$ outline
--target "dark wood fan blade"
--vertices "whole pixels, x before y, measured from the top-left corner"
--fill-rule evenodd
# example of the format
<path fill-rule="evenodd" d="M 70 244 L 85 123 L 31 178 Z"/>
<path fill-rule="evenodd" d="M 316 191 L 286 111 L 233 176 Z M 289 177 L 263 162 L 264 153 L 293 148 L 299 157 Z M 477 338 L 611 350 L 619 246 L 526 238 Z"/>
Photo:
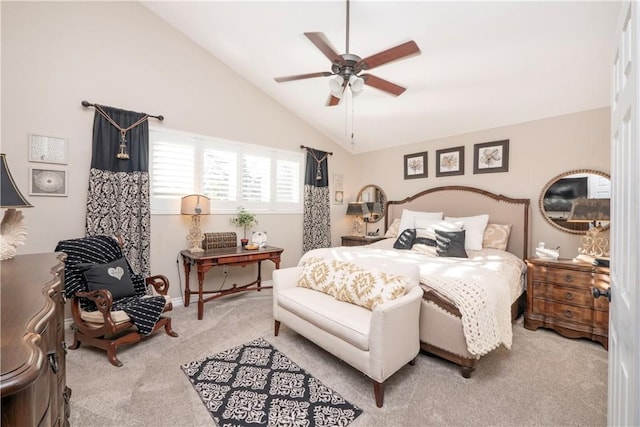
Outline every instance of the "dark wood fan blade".
<path fill-rule="evenodd" d="M 420 49 L 414 41 L 410 41 L 360 60 L 356 67 L 356 68 L 361 67 L 362 70 L 369 70 L 384 64 L 400 59 L 421 53 Z"/>
<path fill-rule="evenodd" d="M 341 99 L 336 97 L 332 95 L 329 95 L 329 97 L 327 101 L 326 106 L 334 106 L 338 105 Z"/>
<path fill-rule="evenodd" d="M 324 34 L 320 32 L 304 32 L 305 36 L 332 62 L 341 61 L 342 59 L 335 49 L 331 44 Z"/>
<path fill-rule="evenodd" d="M 389 93 L 395 96 L 401 95 L 407 88 L 397 85 L 393 83 L 370 74 L 363 74 L 359 76 L 364 79 L 366 85 L 368 85 Z"/>
<path fill-rule="evenodd" d="M 280 77 L 278 77 L 274 78 L 275 81 L 280 83 L 290 81 L 310 78 L 321 77 L 331 76 L 333 74 L 330 72 L 315 72 L 317 73 L 313 73 L 305 74 Z"/>

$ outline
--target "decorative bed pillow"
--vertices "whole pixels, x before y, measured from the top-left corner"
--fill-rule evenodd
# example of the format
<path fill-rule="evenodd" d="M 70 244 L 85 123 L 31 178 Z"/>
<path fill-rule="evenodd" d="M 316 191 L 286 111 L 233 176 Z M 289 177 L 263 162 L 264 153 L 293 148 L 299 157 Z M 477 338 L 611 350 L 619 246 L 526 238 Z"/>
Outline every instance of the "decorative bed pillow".
<path fill-rule="evenodd" d="M 406 250 L 412 248 L 414 240 L 416 236 L 416 229 L 406 229 L 400 234 L 394 243 L 393 247 L 396 249 L 401 249 Z"/>
<path fill-rule="evenodd" d="M 463 228 L 466 232 L 465 247 L 466 250 L 482 250 L 483 237 L 489 218 L 489 214 L 487 214 L 468 217 L 445 217 L 445 221 L 455 222 L 456 221 L 461 221 L 465 224 Z"/>
<path fill-rule="evenodd" d="M 507 250 L 508 243 L 512 226 L 511 224 L 488 224 L 485 230 L 483 237 L 483 248 L 489 248 L 503 250 Z"/>
<path fill-rule="evenodd" d="M 464 222 L 460 221 L 453 222 L 440 220 L 428 220 L 417 218 L 415 222 L 416 222 L 416 236 L 419 237 L 435 240 L 435 230 L 448 231 L 458 231 L 463 230 Z"/>
<path fill-rule="evenodd" d="M 426 220 L 437 221 L 442 220 L 443 216 L 443 212 L 428 212 L 412 211 L 407 209 L 403 209 L 399 229 L 399 234 L 406 229 L 411 229 L 416 228 L 415 220 L 418 218 Z"/>
<path fill-rule="evenodd" d="M 386 238 L 395 238 L 398 236 L 399 232 L 400 221 L 402 221 L 398 218 L 396 218 L 389 227 L 386 232 L 384 236 Z"/>
<path fill-rule="evenodd" d="M 87 283 L 87 287 L 89 291 L 102 290 L 109 290 L 113 299 L 116 300 L 121 298 L 135 295 L 134 285 L 130 276 L 127 262 L 125 258 L 121 258 L 110 263 L 103 264 L 89 263 L 82 263 L 75 265 L 83 274 Z"/>
<path fill-rule="evenodd" d="M 465 230 L 451 232 L 436 230 L 437 254 L 441 257 L 446 257 L 469 258 L 465 250 Z"/>

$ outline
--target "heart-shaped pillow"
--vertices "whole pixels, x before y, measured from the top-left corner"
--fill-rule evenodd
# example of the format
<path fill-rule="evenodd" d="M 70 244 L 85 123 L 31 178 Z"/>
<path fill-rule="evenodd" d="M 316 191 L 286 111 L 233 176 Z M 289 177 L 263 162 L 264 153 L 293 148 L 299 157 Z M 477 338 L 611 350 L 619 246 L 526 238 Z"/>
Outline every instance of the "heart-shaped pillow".
<path fill-rule="evenodd" d="M 120 267 L 115 267 L 117 268 L 108 268 L 107 272 L 109 276 L 111 276 L 120 280 L 124 274 L 124 269 Z"/>

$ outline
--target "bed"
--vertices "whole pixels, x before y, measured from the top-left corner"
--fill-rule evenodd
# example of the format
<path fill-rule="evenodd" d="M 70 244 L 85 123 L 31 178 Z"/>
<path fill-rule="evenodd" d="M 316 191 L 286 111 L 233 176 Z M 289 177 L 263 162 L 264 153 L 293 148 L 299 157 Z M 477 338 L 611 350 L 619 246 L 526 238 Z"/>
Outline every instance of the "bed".
<path fill-rule="evenodd" d="M 503 241 L 500 249 L 484 247 L 465 250 L 469 258 L 437 256 L 431 249 L 419 244 L 409 249 L 394 249 L 394 244 L 398 238 L 391 233 L 390 237 L 366 246 L 317 249 L 306 253 L 300 262 L 316 257 L 341 259 L 372 268 L 383 269 L 398 262 L 419 263 L 423 296 L 420 317 L 420 346 L 423 352 L 438 356 L 459 365 L 463 376 L 469 379 L 481 357 L 502 345 L 510 349 L 512 335 L 511 322 L 523 313 L 525 304 L 525 265 L 528 249 L 528 229 L 529 199 L 515 199 L 476 188 L 461 186 L 446 186 L 429 189 L 400 201 L 389 201 L 386 206 L 385 230 L 396 227 L 405 210 L 415 213 L 442 212 L 443 218 L 451 223 L 464 216 L 468 221 L 467 236 L 471 231 L 472 218 L 489 215 L 487 222 L 491 227 L 511 225 L 507 243 Z"/>

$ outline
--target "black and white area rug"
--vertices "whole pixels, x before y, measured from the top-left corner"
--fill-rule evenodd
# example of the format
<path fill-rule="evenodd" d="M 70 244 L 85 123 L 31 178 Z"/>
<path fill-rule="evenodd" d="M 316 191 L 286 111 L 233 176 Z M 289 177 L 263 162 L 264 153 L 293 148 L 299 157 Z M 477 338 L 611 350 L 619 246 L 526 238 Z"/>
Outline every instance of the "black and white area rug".
<path fill-rule="evenodd" d="M 260 338 L 246 344 L 182 365 L 181 368 L 187 376 L 213 418 L 220 427 L 227 426 L 346 426 L 362 413 L 361 409 L 349 403 L 337 393 L 323 384 L 298 366 L 264 339 Z"/>

